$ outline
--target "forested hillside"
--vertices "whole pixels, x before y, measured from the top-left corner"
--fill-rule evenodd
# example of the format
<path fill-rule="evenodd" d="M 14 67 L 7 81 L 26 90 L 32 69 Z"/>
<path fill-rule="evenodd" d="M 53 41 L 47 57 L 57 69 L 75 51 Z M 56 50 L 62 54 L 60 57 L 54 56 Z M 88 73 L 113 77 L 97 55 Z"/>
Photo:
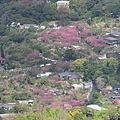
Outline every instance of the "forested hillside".
<path fill-rule="evenodd" d="M 44 21 L 59 20 L 65 21 L 66 20 L 71 20 L 75 21 L 80 19 L 87 18 L 85 19 L 96 17 L 111 17 L 111 12 L 113 16 L 114 15 L 120 14 L 120 0 L 80 0 L 70 0 L 70 9 L 68 10 L 62 9 L 58 11 L 57 12 L 56 2 L 57 0 L 17 0 L 4 0 L 0 1 L 0 23 L 4 24 L 2 23 L 8 24 L 13 21 L 16 21 L 22 23 L 39 23 Z"/>
<path fill-rule="evenodd" d="M 120 45 L 120 0 L 71 0 L 66 8 L 66 5 L 58 8 L 57 0 L 0 0 L 0 114 L 11 113 L 17 114 L 12 120 L 58 120 L 119 120 L 120 118 Z M 92 106 L 89 110 L 90 104 L 95 104 L 96 107 Z M 97 111 L 101 109 L 105 109 L 102 111 Z M 96 108 L 94 112 L 92 108 Z"/>

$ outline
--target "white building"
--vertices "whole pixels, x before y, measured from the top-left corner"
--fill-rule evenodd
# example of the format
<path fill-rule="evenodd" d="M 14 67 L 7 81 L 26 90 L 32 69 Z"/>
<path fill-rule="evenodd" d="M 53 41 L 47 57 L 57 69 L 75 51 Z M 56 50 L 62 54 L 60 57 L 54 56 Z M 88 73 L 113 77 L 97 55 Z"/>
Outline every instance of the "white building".
<path fill-rule="evenodd" d="M 92 88 L 92 82 L 86 82 L 88 83 L 84 83 L 84 88 Z"/>
<path fill-rule="evenodd" d="M 51 72 L 45 72 L 47 73 L 40 74 L 36 76 L 37 78 L 42 77 L 47 77 L 51 75 L 53 73 Z"/>
<path fill-rule="evenodd" d="M 91 108 L 98 111 L 105 110 L 106 110 L 106 109 L 97 105 L 93 104 L 89 105 L 86 106 L 89 108 Z"/>
<path fill-rule="evenodd" d="M 65 8 L 69 8 L 69 5 L 70 1 L 57 1 L 56 5 L 57 3 L 57 9 L 61 8 L 62 6 L 62 8 L 65 7 Z"/>
<path fill-rule="evenodd" d="M 40 29 L 46 29 L 46 26 L 42 25 L 40 25 Z"/>
<path fill-rule="evenodd" d="M 101 60 L 107 59 L 107 57 L 105 53 L 104 55 L 102 55 L 98 56 L 98 59 Z"/>
<path fill-rule="evenodd" d="M 72 87 L 76 90 L 78 90 L 84 87 L 84 85 L 82 84 L 73 84 Z"/>
<path fill-rule="evenodd" d="M 39 26 L 35 24 L 24 24 L 19 27 L 22 29 L 30 29 L 28 28 L 32 27 L 36 29 L 39 29 Z"/>

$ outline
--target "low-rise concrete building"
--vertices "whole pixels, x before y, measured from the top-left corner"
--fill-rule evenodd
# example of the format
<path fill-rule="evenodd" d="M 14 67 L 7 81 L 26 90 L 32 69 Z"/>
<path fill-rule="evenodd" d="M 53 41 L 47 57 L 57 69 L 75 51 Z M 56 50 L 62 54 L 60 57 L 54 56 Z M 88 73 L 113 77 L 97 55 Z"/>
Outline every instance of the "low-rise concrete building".
<path fill-rule="evenodd" d="M 56 5 L 57 3 L 57 9 L 65 7 L 63 8 L 69 8 L 69 5 L 70 1 L 57 1 Z"/>
<path fill-rule="evenodd" d="M 95 104 L 90 104 L 92 105 L 87 105 L 87 107 L 98 111 L 105 110 L 106 110 L 106 109 L 102 107 Z"/>

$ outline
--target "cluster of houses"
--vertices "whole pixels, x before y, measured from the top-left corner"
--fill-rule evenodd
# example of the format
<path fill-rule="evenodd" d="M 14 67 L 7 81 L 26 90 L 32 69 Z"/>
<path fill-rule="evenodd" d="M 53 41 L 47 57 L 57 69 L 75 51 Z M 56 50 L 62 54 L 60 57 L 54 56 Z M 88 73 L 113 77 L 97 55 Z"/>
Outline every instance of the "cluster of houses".
<path fill-rule="evenodd" d="M 21 29 L 25 29 L 34 28 L 35 30 L 46 29 L 60 29 L 60 26 L 58 26 L 57 21 L 52 21 L 48 22 L 48 25 L 47 26 L 40 24 L 22 24 L 22 25 L 19 23 L 12 22 L 10 26 L 10 27 L 14 28 L 17 27 Z"/>
<path fill-rule="evenodd" d="M 119 39 L 120 41 L 120 30 L 118 29 L 109 33 L 106 33 L 103 38 L 103 40 L 105 40 L 106 45 L 113 46 L 118 46 L 120 42 Z M 107 58 L 106 54 L 102 55 L 99 55 L 98 58 L 99 60 L 103 60 L 107 59 Z"/>
<path fill-rule="evenodd" d="M 76 84 L 72 84 L 71 86 L 71 90 L 73 87 L 73 90 L 89 89 L 92 89 L 93 85 L 92 82 L 82 82 L 82 80 L 83 76 L 81 75 L 77 75 L 76 73 L 72 72 L 61 72 L 63 73 L 58 73 L 58 76 L 62 79 L 66 78 L 66 76 L 69 80 L 76 81 L 80 81 L 80 82 L 78 85 L 75 81 Z M 113 90 L 111 91 L 113 91 L 115 95 L 113 97 L 112 95 L 113 99 L 120 99 L 119 95 L 120 93 L 120 85 L 115 85 L 117 86 L 114 86 Z M 59 90 L 55 88 L 49 88 L 51 89 L 47 89 L 46 88 L 45 93 L 47 97 L 49 95 L 46 93 L 50 93 L 56 96 L 60 96 L 57 94 L 59 94 Z M 1 108 L 3 108 L 5 110 L 9 110 L 13 108 L 16 104 L 17 103 L 10 103 L 2 104 L 1 102 L 0 107 Z M 98 111 L 105 110 L 105 108 L 99 107 L 101 106 L 94 104 L 90 104 L 92 105 L 87 105 L 87 107 Z M 35 101 L 33 100 L 18 100 L 18 103 L 23 104 L 29 105 L 31 106 L 33 105 Z M 51 72 L 47 72 L 44 74 L 42 74 L 38 77 L 47 77 L 53 74 Z M 69 107 L 67 103 L 64 104 L 68 106 L 63 106 L 67 109 Z"/>
<path fill-rule="evenodd" d="M 83 75 L 77 75 L 76 73 L 72 72 L 61 72 L 63 73 L 58 73 L 59 78 L 63 79 L 66 78 L 67 78 L 72 81 L 79 81 L 82 83 L 78 84 L 72 84 L 72 86 L 70 86 L 76 90 L 82 89 L 85 88 L 92 88 L 92 81 L 90 82 L 84 82 L 82 81 Z M 50 72 L 44 72 L 46 73 L 39 74 L 36 76 L 37 78 L 48 77 L 54 73 Z"/>
<path fill-rule="evenodd" d="M 11 27 L 18 27 L 22 29 L 27 29 L 31 27 L 35 28 L 37 30 L 42 29 L 46 29 L 46 28 L 50 29 L 54 28 L 52 29 L 58 29 L 61 27 L 57 25 L 57 21 L 50 21 L 49 23 L 48 21 L 48 26 L 47 26 L 40 24 L 41 25 L 33 24 L 22 24 L 22 25 L 19 23 L 12 22 L 10 26 Z M 59 0 L 61 1 L 57 1 L 56 4 L 57 10 L 59 10 L 61 8 L 69 8 L 70 1 L 66 0 Z"/>
<path fill-rule="evenodd" d="M 119 30 L 115 30 L 117 31 L 113 31 L 109 33 L 106 33 L 104 37 L 103 38 L 106 42 L 107 45 L 115 45 L 115 46 L 119 44 L 120 32 Z"/>

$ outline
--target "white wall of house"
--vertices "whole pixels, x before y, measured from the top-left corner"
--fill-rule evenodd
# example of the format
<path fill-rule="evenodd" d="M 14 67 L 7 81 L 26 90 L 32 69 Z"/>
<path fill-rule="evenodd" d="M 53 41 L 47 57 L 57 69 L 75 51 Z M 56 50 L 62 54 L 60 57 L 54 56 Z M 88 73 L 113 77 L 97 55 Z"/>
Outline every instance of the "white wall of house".
<path fill-rule="evenodd" d="M 82 84 L 73 84 L 72 86 L 75 90 L 79 90 L 79 89 L 84 87 L 84 85 Z"/>
<path fill-rule="evenodd" d="M 71 1 L 57 1 L 56 5 L 57 3 L 57 9 L 59 9 L 61 7 L 65 7 L 69 8 L 69 2 Z"/>

